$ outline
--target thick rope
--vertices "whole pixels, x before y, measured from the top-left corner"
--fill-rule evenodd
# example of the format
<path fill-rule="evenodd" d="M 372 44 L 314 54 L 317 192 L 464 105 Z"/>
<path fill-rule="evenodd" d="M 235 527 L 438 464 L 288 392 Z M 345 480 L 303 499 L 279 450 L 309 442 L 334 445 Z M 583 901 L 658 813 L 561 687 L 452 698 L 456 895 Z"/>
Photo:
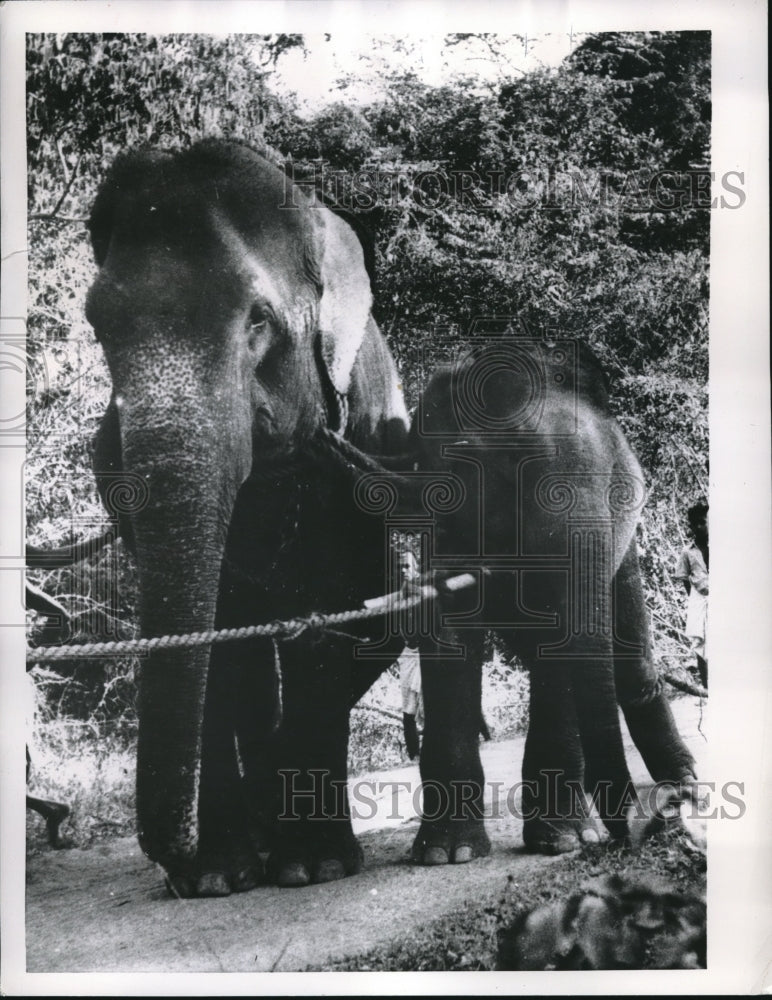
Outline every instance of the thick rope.
<path fill-rule="evenodd" d="M 53 662 L 78 659 L 91 659 L 126 654 L 130 655 L 164 649 L 183 649 L 260 637 L 294 640 L 308 630 L 326 630 L 331 626 L 378 617 L 411 609 L 425 600 L 437 597 L 437 590 L 432 586 L 424 586 L 416 593 L 409 596 L 386 595 L 371 602 L 371 606 L 353 610 L 324 614 L 313 614 L 307 617 L 256 625 L 176 635 L 92 643 L 74 644 L 67 646 L 40 646 L 27 651 L 27 663 Z"/>

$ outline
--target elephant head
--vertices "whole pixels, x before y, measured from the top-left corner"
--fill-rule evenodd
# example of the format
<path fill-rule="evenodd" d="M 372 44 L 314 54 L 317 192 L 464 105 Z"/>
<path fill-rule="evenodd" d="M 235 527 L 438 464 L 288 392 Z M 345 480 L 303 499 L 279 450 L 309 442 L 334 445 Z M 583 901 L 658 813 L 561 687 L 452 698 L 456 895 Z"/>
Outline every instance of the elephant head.
<path fill-rule="evenodd" d="M 207 630 L 213 628 L 224 548 L 237 494 L 254 467 L 286 454 L 324 426 L 343 432 L 349 400 L 364 396 L 363 355 L 381 349 L 370 313 L 371 293 L 360 243 L 345 221 L 288 184 L 282 172 L 245 145 L 207 140 L 181 152 L 132 152 L 118 157 L 97 195 L 89 226 L 99 272 L 88 294 L 87 316 L 104 351 L 113 384 L 112 399 L 96 442 L 96 471 L 122 471 L 145 481 L 147 500 L 122 527 L 136 554 L 140 585 L 140 624 L 144 636 Z M 142 663 L 139 700 L 138 815 L 141 845 L 151 858 L 171 866 L 195 854 L 203 708 L 210 651 L 206 646 L 189 651 L 159 651 Z M 368 373 L 367 392 L 377 400 L 377 418 L 352 412 L 348 435 L 372 433 L 374 426 L 405 425 L 392 362 Z"/>

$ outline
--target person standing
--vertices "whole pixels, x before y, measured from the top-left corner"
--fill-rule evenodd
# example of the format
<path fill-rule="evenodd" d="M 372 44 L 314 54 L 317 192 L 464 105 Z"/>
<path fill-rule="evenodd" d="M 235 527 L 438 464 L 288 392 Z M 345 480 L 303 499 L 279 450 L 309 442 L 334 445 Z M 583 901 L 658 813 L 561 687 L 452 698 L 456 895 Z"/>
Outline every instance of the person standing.
<path fill-rule="evenodd" d="M 689 527 L 692 538 L 691 542 L 685 546 L 679 558 L 675 573 L 675 579 L 682 581 L 688 596 L 685 633 L 689 639 L 692 650 L 696 656 L 697 670 L 703 687 L 707 688 L 708 677 L 707 623 L 709 584 L 708 504 L 701 502 L 690 507 L 687 512 Z"/>

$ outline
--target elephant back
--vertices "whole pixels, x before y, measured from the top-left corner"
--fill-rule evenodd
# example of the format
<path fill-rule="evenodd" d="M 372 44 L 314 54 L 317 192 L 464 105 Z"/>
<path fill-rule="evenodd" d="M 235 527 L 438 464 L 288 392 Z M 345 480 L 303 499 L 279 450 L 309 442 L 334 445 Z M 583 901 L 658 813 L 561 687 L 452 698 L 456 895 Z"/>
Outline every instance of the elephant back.
<path fill-rule="evenodd" d="M 420 400 L 411 426 L 411 448 L 420 470 L 454 474 L 463 484 L 464 501 L 436 518 L 438 544 L 450 539 L 458 554 L 494 553 L 503 557 L 533 554 L 552 557 L 565 551 L 568 522 L 581 518 L 613 524 L 620 544 L 631 536 L 646 494 L 640 467 L 609 409 L 608 381 L 592 350 L 578 342 L 557 343 L 540 340 L 504 338 L 473 347 L 455 365 L 445 366 L 434 374 Z"/>

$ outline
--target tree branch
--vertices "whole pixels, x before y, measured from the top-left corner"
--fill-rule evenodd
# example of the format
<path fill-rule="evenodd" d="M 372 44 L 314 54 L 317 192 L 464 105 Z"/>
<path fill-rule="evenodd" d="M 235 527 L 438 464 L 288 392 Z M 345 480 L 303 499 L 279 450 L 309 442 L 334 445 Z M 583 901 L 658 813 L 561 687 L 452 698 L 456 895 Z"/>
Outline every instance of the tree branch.
<path fill-rule="evenodd" d="M 50 215 L 52 217 L 56 216 L 70 190 L 77 175 L 82 158 L 82 151 L 78 156 L 76 163 L 68 179 L 67 169 L 63 154 L 59 142 L 57 146 L 63 166 L 65 174 L 65 188 Z"/>
<path fill-rule="evenodd" d="M 58 216 L 51 212 L 35 213 L 28 215 L 28 220 L 43 221 L 50 221 L 60 223 L 71 223 L 86 224 L 89 218 L 83 217 Z"/>

